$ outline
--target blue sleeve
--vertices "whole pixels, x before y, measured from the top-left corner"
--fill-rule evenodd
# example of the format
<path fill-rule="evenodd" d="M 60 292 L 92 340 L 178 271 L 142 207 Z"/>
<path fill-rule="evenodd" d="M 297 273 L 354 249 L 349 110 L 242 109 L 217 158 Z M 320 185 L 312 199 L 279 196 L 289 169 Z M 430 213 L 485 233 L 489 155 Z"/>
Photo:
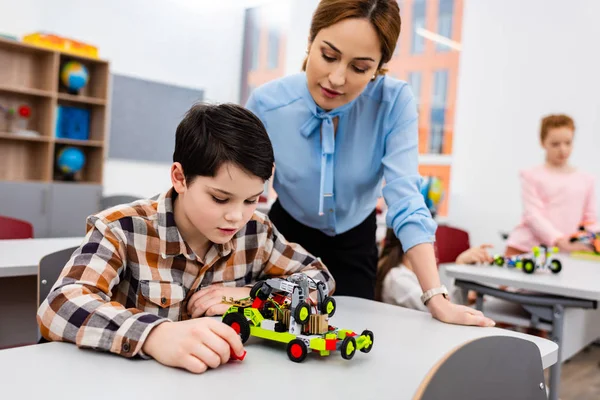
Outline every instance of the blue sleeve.
<path fill-rule="evenodd" d="M 393 105 L 388 118 L 389 126 L 385 140 L 385 151 L 383 159 L 385 185 L 383 193 L 388 209 L 386 219 L 387 225 L 391 227 L 402 244 L 404 252 L 421 243 L 434 243 L 437 226 L 421 193 L 422 178 L 418 171 L 418 115 L 415 98 L 407 84 L 402 88 Z"/>
<path fill-rule="evenodd" d="M 262 106 L 261 108 L 261 103 L 259 97 L 256 92 L 256 90 L 254 90 L 248 99 L 246 103 L 245 108 L 247 109 L 256 115 L 261 121 L 265 127 L 266 130 L 266 125 L 265 121 L 261 112 Z"/>

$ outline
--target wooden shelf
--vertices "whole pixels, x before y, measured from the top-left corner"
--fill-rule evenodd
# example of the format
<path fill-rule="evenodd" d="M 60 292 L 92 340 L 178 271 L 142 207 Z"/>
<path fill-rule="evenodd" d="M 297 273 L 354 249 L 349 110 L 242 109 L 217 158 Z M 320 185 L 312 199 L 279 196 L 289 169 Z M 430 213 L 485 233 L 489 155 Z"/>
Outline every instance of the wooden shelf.
<path fill-rule="evenodd" d="M 56 138 L 55 141 L 57 144 L 72 145 L 78 146 L 95 147 L 101 147 L 103 146 L 103 142 L 98 140 L 84 140 L 70 139 Z"/>
<path fill-rule="evenodd" d="M 12 51 L 33 53 L 36 54 L 52 54 L 53 52 L 52 50 L 33 45 L 31 44 L 5 38 L 0 38 L 0 48 L 7 49 Z"/>
<path fill-rule="evenodd" d="M 23 87 L 11 86 L 4 84 L 0 84 L 0 92 L 10 93 L 15 94 L 28 95 L 47 98 L 51 98 L 54 97 L 54 93 L 50 91 L 38 89 Z"/>
<path fill-rule="evenodd" d="M 65 93 L 58 93 L 58 101 L 68 101 L 68 102 L 84 104 L 89 105 L 106 105 L 106 100 L 103 99 L 86 96 L 73 95 Z"/>
<path fill-rule="evenodd" d="M 75 146 L 85 153 L 86 161 L 83 169 L 76 174 L 74 184 L 102 184 L 105 148 L 107 141 L 107 116 L 110 103 L 109 92 L 110 69 L 107 61 L 44 48 L 29 44 L 0 38 L 0 104 L 5 107 L 14 108 L 29 106 L 32 114 L 26 119 L 17 116 L 9 118 L 0 111 L 0 181 L 49 182 L 60 182 L 60 175 L 56 169 L 56 157 L 59 151 L 67 146 Z M 89 140 L 62 139 L 56 137 L 58 106 L 68 106 L 89 110 Z M 80 61 L 89 71 L 89 80 L 77 95 L 70 93 L 60 80 L 61 67 L 71 60 Z M 8 132 L 17 128 L 40 132 L 40 137 L 19 136 Z M 83 122 L 73 120 L 69 121 L 61 120 L 61 129 L 84 130 L 76 124 Z"/>
<path fill-rule="evenodd" d="M 32 136 L 21 136 L 14 134 L 10 133 L 0 132 L 0 139 L 4 139 L 21 141 L 40 142 L 50 142 L 52 138 L 45 136 L 34 137 Z"/>

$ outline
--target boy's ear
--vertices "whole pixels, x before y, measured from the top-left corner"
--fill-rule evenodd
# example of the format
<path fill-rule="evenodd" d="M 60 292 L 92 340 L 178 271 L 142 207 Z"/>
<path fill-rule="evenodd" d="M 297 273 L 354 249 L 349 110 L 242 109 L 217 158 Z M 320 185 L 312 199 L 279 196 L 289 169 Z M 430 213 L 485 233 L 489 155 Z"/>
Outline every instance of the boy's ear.
<path fill-rule="evenodd" d="M 172 185 L 177 193 L 181 194 L 186 191 L 187 187 L 185 176 L 182 165 L 178 161 L 172 164 L 170 173 Z"/>

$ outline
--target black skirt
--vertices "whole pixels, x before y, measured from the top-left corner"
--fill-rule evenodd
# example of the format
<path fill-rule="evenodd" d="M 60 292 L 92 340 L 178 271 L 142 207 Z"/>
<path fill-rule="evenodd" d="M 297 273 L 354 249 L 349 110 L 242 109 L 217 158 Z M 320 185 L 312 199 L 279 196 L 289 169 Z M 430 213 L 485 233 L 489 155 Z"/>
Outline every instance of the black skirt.
<path fill-rule="evenodd" d="M 307 226 L 294 219 L 281 205 L 277 199 L 269 211 L 269 217 L 280 233 L 290 242 L 298 243 L 313 255 L 320 258 L 332 274 L 336 282 L 336 289 L 334 295 L 341 295 L 359 297 L 369 299 L 374 299 L 378 252 L 376 241 L 376 234 L 377 226 L 375 210 L 362 222 L 357 226 L 344 233 L 334 236 L 329 236 L 316 229 Z"/>

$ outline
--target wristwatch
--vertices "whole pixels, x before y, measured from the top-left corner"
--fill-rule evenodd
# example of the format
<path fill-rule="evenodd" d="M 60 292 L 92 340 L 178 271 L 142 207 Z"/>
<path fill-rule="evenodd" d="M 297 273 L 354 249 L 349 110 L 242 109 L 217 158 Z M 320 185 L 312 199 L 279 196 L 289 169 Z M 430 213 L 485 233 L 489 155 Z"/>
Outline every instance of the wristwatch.
<path fill-rule="evenodd" d="M 425 306 L 427 304 L 431 298 L 439 294 L 443 295 L 445 298 L 449 300 L 449 294 L 447 288 L 443 285 L 437 288 L 433 288 L 428 290 L 421 295 L 421 300 Z"/>

